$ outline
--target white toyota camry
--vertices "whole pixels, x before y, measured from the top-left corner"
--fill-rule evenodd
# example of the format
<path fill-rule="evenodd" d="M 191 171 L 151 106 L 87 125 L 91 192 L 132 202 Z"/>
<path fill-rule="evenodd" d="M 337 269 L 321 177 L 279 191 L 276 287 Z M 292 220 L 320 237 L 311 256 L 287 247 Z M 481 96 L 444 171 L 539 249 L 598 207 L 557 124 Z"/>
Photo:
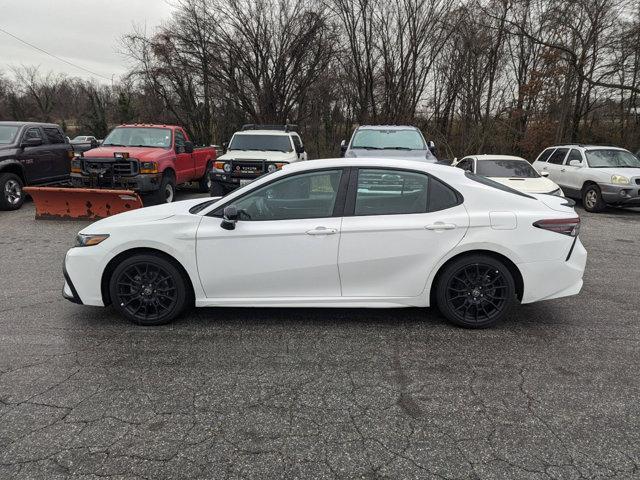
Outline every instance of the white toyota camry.
<path fill-rule="evenodd" d="M 509 317 L 513 305 L 577 294 L 581 288 L 587 254 L 578 237 L 580 221 L 569 200 L 553 195 L 527 195 L 481 176 L 446 166 L 410 161 L 359 158 L 310 161 L 289 165 L 221 198 L 190 200 L 128 212 L 93 223 L 78 234 L 76 246 L 66 254 L 64 296 L 77 303 L 98 306 L 111 305 L 129 320 L 146 326 L 170 322 L 190 306 L 313 307 L 427 307 L 436 304 L 449 321 L 464 327 L 486 327 Z"/>

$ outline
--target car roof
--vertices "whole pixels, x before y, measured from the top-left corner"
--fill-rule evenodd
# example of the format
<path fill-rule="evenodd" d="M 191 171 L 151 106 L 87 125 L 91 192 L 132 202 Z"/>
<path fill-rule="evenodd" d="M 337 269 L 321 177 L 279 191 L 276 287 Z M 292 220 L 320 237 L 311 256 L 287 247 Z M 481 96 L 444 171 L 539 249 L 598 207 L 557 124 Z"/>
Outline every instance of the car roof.
<path fill-rule="evenodd" d="M 168 128 L 172 129 L 181 128 L 183 128 L 177 125 L 161 124 L 121 124 L 114 128 Z"/>
<path fill-rule="evenodd" d="M 460 169 L 447 165 L 410 159 L 404 160 L 398 159 L 366 157 L 348 158 L 333 158 L 302 161 L 284 165 L 281 170 L 289 172 L 318 169 L 322 168 L 351 167 L 393 168 L 398 169 L 419 170 L 436 174 L 440 173 L 445 174 L 464 175 L 464 171 Z"/>
<path fill-rule="evenodd" d="M 509 160 L 528 161 L 521 157 L 510 155 L 501 155 L 483 154 L 478 155 L 469 155 L 463 158 L 474 158 L 479 161 L 488 160 Z"/>
<path fill-rule="evenodd" d="M 272 130 L 264 129 L 262 130 L 258 129 L 253 130 L 243 130 L 235 132 L 236 135 L 266 135 L 279 136 L 296 134 L 298 133 L 290 131 L 288 132 L 281 130 Z"/>
<path fill-rule="evenodd" d="M 408 125 L 362 125 L 356 128 L 362 130 L 419 130 L 417 127 Z"/>
<path fill-rule="evenodd" d="M 55 127 L 59 127 L 59 125 L 53 123 L 39 122 L 30 122 L 8 121 L 2 121 L 1 120 L 0 125 L 5 126 L 14 126 L 18 127 L 27 126 L 36 126 Z"/>
<path fill-rule="evenodd" d="M 573 148 L 585 150 L 590 150 L 607 149 L 614 150 L 629 151 L 620 147 L 603 145 L 599 145 L 577 144 L 565 144 L 563 145 L 557 145 L 546 148 L 545 150 L 559 148 Z"/>

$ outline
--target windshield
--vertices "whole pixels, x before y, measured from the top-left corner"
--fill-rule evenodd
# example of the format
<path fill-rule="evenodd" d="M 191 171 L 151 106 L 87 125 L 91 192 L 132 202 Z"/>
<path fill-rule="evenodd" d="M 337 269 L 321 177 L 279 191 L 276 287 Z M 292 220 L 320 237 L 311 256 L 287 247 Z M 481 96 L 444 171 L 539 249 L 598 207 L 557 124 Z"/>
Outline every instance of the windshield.
<path fill-rule="evenodd" d="M 243 134 L 235 134 L 227 150 L 244 150 L 267 151 L 271 151 L 292 152 L 292 147 L 290 137 L 287 135 L 265 135 Z"/>
<path fill-rule="evenodd" d="M 106 138 L 101 146 L 115 146 L 138 147 L 171 148 L 172 143 L 172 133 L 170 129 L 166 128 L 132 127 L 123 127 L 119 128 L 115 128 Z"/>
<path fill-rule="evenodd" d="M 353 138 L 351 148 L 354 149 L 388 149 L 411 150 L 424 150 L 426 147 L 423 137 L 419 131 L 414 129 L 406 130 L 362 129 L 357 131 Z"/>
<path fill-rule="evenodd" d="M 609 167 L 626 168 L 640 168 L 640 160 L 635 156 L 629 152 L 624 150 L 604 149 L 597 150 L 586 150 L 586 157 L 588 164 L 591 168 L 605 168 Z"/>
<path fill-rule="evenodd" d="M 13 143 L 13 141 L 18 131 L 19 127 L 15 126 L 0 126 L 0 144 L 9 144 Z"/>
<path fill-rule="evenodd" d="M 477 162 L 476 173 L 488 177 L 494 177 L 505 178 L 509 177 L 526 178 L 538 178 L 539 176 L 533 167 L 525 160 L 478 160 Z"/>

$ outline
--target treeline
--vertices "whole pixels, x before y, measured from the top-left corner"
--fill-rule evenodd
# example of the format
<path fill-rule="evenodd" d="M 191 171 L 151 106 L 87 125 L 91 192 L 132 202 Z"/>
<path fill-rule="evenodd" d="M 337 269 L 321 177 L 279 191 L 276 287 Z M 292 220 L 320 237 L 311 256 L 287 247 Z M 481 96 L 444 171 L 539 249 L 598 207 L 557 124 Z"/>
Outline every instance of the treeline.
<path fill-rule="evenodd" d="M 607 143 L 634 149 L 640 146 L 640 0 L 178 0 L 174 15 L 152 31 L 136 30 L 122 39 L 122 47 L 136 65 L 126 78 L 111 87 L 40 74 L 35 69 L 21 68 L 12 75 L 16 80 L 0 79 L 0 118 L 55 120 L 100 136 L 113 124 L 130 121 L 175 122 L 185 125 L 200 143 L 222 143 L 243 123 L 298 123 L 313 157 L 335 155 L 341 139 L 348 138 L 355 124 L 414 124 L 438 144 L 445 157 L 477 153 L 519 153 L 530 158 L 546 145 L 558 142 Z"/>

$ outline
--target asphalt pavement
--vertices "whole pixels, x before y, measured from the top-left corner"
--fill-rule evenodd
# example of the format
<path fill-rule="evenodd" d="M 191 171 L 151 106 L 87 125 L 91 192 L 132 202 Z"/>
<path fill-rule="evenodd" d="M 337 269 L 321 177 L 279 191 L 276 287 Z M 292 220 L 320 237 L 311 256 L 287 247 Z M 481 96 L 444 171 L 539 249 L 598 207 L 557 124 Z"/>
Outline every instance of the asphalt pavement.
<path fill-rule="evenodd" d="M 584 289 L 578 296 L 518 307 L 510 320 L 489 330 L 471 331 L 449 326 L 435 310 L 241 309 L 198 309 L 169 326 L 153 328 L 136 327 L 106 309 L 74 305 L 61 297 L 63 256 L 83 222 L 34 220 L 34 206 L 29 202 L 18 212 L 0 212 L 0 479 L 116 478 L 307 479 L 335 478 L 390 479 L 640 479 L 640 211 L 610 210 L 597 216 L 580 211 L 583 221 L 581 237 L 589 253 Z"/>

